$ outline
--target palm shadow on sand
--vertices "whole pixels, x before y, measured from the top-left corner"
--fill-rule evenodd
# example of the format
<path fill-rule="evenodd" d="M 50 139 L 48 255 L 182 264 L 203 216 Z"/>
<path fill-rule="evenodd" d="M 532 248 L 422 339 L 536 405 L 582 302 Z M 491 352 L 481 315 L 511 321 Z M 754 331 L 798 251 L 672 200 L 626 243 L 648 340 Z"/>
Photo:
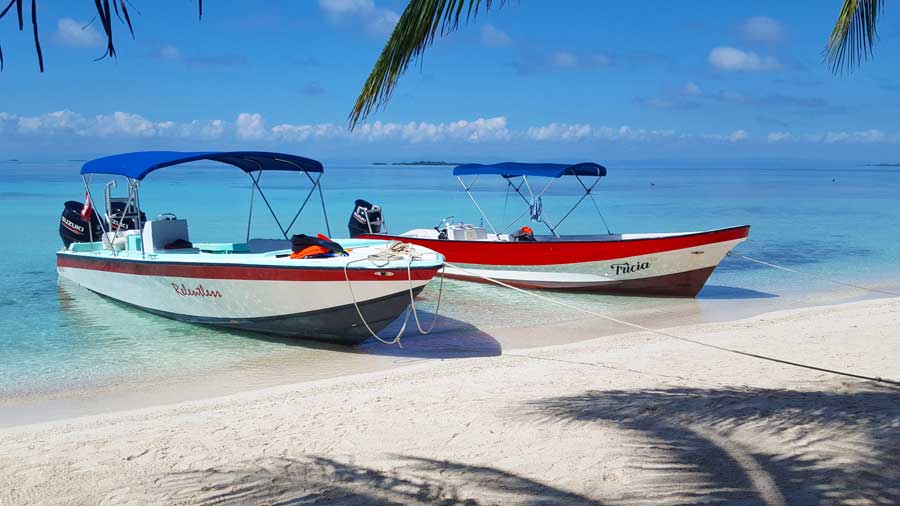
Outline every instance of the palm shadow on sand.
<path fill-rule="evenodd" d="M 628 444 L 645 476 L 636 471 L 634 492 L 624 502 L 659 504 L 900 504 L 900 388 L 870 383 L 850 391 L 801 391 L 757 388 L 737 389 L 664 388 L 649 390 L 588 391 L 582 395 L 550 398 L 531 403 L 524 409 L 543 420 L 567 421 L 576 431 L 578 424 L 597 423 L 628 431 L 636 440 Z M 766 451 L 757 442 L 769 443 Z"/>
<path fill-rule="evenodd" d="M 210 505 L 276 504 L 281 505 L 317 504 L 364 505 L 440 505 L 447 506 L 488 504 L 599 505 L 596 501 L 526 477 L 492 467 L 467 465 L 463 463 L 399 455 L 392 455 L 397 465 L 391 470 L 385 471 L 321 456 L 275 457 L 219 468 L 171 473 L 153 480 L 153 499 L 162 503 Z M 109 499 L 126 501 L 135 497 L 128 497 L 134 487 L 110 494 Z"/>

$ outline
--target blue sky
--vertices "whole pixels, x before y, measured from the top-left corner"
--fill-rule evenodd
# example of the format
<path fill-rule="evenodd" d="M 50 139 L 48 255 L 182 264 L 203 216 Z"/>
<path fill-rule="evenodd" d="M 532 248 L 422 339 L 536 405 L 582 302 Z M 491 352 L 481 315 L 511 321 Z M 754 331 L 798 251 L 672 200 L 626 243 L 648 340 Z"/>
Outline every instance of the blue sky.
<path fill-rule="evenodd" d="M 47 72 L 39 74 L 29 31 L 19 33 L 11 16 L 0 21 L 0 39 L 7 65 L 0 77 L 0 158 L 72 158 L 143 149 L 280 149 L 333 162 L 392 161 L 423 158 L 468 161 L 512 159 L 522 160 L 671 161 L 698 163 L 803 163 L 814 161 L 900 162 L 900 14 L 886 6 L 875 60 L 848 76 L 832 76 L 822 61 L 822 50 L 841 2 L 832 0 L 717 2 L 519 1 L 493 11 L 439 41 L 403 79 L 389 104 L 351 134 L 346 129 L 346 115 L 405 2 L 398 0 L 323 0 L 255 2 L 206 2 L 203 20 L 197 21 L 196 2 L 136 2 L 134 42 L 123 25 L 116 25 L 119 58 L 92 61 L 104 52 L 98 24 L 81 29 L 92 17 L 92 2 L 42 0 L 38 4 Z"/>

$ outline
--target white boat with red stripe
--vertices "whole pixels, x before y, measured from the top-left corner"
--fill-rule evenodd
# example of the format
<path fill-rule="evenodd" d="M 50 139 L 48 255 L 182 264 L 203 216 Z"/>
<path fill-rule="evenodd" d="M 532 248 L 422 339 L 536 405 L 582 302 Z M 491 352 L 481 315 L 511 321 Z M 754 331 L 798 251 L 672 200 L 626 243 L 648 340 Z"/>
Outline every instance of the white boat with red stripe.
<path fill-rule="evenodd" d="M 140 210 L 138 190 L 143 177 L 157 169 L 203 160 L 235 166 L 247 173 L 252 181 L 251 193 L 259 195 L 271 212 L 265 193 L 258 185 L 260 173 L 267 170 L 295 171 L 308 178 L 312 187 L 304 203 L 321 187 L 318 182 L 324 169 L 318 161 L 286 154 L 258 152 L 204 152 L 200 153 L 146 152 L 117 155 L 88 162 L 81 168 L 89 203 L 90 180 L 96 173 L 126 178 L 129 195 L 116 199 L 110 195 L 111 185 L 105 187 L 106 214 L 102 217 L 75 202 L 68 202 L 59 226 L 66 247 L 57 254 L 58 275 L 98 294 L 159 315 L 193 323 L 215 325 L 258 332 L 348 344 L 359 343 L 387 326 L 406 310 L 414 298 L 436 274 L 444 258 L 427 248 L 367 239 L 340 240 L 340 245 L 323 237 L 288 236 L 292 223 L 286 229 L 272 212 L 283 235 L 283 240 L 249 240 L 239 243 L 197 243 L 190 240 L 186 221 L 170 215 L 148 221 Z"/>
<path fill-rule="evenodd" d="M 507 162 L 493 165 L 468 164 L 455 167 L 454 173 L 489 227 L 460 224 L 446 218 L 440 226 L 430 229 L 416 229 L 397 235 L 380 233 L 381 221 L 380 210 L 358 205 L 355 215 L 359 224 L 351 227 L 351 234 L 360 237 L 404 240 L 434 250 L 444 255 L 448 264 L 444 273 L 447 277 L 474 282 L 488 282 L 492 279 L 521 288 L 600 292 L 616 294 L 693 297 L 700 291 L 714 270 L 731 249 L 748 238 L 750 226 L 746 225 L 712 230 L 679 233 L 615 234 L 607 229 L 605 234 L 587 235 L 559 235 L 558 228 L 579 204 L 589 198 L 600 213 L 592 192 L 608 169 L 595 163 L 565 164 L 532 164 Z M 514 233 L 498 232 L 471 193 L 472 186 L 480 175 L 500 175 L 527 207 L 510 225 L 527 216 L 535 223 L 546 227 L 550 234 L 535 235 L 530 227 L 523 227 Z M 559 221 L 552 222 L 543 211 L 541 198 L 551 188 L 554 181 L 563 176 L 575 177 L 585 193 Z M 539 191 L 528 178 L 550 178 Z M 463 176 L 475 176 L 468 183 Z"/>

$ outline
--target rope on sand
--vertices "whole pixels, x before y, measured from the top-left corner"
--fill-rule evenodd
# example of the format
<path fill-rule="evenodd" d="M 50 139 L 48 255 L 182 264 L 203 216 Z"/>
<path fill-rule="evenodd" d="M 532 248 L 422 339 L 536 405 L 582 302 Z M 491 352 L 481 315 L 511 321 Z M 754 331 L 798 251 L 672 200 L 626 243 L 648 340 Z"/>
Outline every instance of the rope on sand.
<path fill-rule="evenodd" d="M 445 266 L 454 268 L 492 283 L 553 304 L 619 324 L 684 342 L 725 352 L 796 367 L 842 376 L 898 386 L 900 386 L 900 381 L 863 375 L 850 372 L 835 370 L 744 351 L 725 347 L 702 341 L 676 335 L 668 332 L 647 327 L 615 318 L 527 290 L 509 284 L 450 263 L 445 262 Z"/>

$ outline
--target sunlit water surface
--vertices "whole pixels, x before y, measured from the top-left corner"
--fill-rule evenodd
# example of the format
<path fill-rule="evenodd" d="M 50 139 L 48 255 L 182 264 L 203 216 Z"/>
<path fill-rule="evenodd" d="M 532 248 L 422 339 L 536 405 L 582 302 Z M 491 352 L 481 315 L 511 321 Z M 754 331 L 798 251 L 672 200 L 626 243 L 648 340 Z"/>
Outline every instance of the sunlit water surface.
<path fill-rule="evenodd" d="M 5 229 L 0 254 L 0 405 L 19 405 L 22 399 L 50 399 L 138 385 L 207 383 L 208 394 L 365 371 L 421 360 L 498 354 L 504 349 L 567 342 L 623 330 L 606 324 L 591 332 L 534 334 L 509 329 L 560 324 L 583 317 L 503 288 L 447 281 L 440 313 L 446 316 L 433 336 L 406 338 L 404 350 L 371 341 L 351 349 L 226 331 L 174 322 L 117 304 L 56 278 L 55 255 L 61 244 L 56 230 L 63 201 L 83 199 L 78 162 L 56 163 L 0 162 L 0 221 Z M 751 224 L 751 239 L 737 248 L 740 253 L 821 276 L 874 286 L 896 287 L 900 278 L 900 171 L 890 168 L 848 167 L 832 170 L 748 169 L 611 169 L 598 188 L 596 199 L 613 232 L 687 231 Z M 741 317 L 769 310 L 854 299 L 867 295 L 814 278 L 794 275 L 727 257 L 696 300 L 557 294 L 551 296 L 620 318 L 658 326 Z M 477 224 L 481 218 L 446 167 L 353 166 L 327 168 L 323 181 L 332 237 L 343 237 L 354 199 L 363 198 L 383 205 L 390 232 L 434 226 L 447 216 Z M 246 234 L 250 179 L 235 168 L 196 164 L 153 173 L 143 182 L 141 200 L 149 217 L 168 211 L 188 219 L 193 241 L 242 241 Z M 474 190 L 495 226 L 504 226 L 521 212 L 521 204 L 500 179 L 481 178 Z M 274 209 L 284 216 L 293 216 L 309 184 L 302 175 L 266 173 L 261 183 Z M 562 217 L 581 192 L 575 180 L 561 179 L 544 199 L 545 212 L 552 217 Z M 564 222 L 565 233 L 596 233 L 604 230 L 595 208 L 587 201 Z M 311 200 L 293 232 L 327 232 L 318 200 Z M 252 236 L 278 237 L 274 222 L 257 197 Z M 422 296 L 423 319 L 430 319 L 438 288 L 436 280 Z M 104 180 L 96 177 L 92 190 L 99 201 Z"/>

